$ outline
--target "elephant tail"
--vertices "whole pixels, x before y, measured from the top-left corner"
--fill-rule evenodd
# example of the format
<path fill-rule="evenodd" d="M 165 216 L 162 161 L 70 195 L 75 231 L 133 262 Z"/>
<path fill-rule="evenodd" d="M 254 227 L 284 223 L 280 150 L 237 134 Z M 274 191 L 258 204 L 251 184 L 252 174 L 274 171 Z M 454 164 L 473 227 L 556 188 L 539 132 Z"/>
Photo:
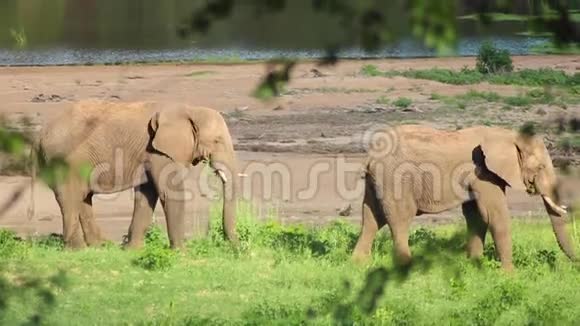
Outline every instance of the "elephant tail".
<path fill-rule="evenodd" d="M 34 198 L 35 192 L 34 192 L 38 167 L 38 149 L 39 147 L 37 142 L 33 141 L 30 147 L 29 163 L 30 185 L 30 202 L 29 206 L 27 210 L 27 217 L 30 222 L 33 219 L 35 214 L 35 202 Z"/>

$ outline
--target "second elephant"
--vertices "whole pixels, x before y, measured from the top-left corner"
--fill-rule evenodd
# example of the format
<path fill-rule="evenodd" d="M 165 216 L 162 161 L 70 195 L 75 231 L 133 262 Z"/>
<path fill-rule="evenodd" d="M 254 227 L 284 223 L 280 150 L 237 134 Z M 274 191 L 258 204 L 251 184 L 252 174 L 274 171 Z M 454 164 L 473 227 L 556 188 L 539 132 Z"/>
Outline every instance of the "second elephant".
<path fill-rule="evenodd" d="M 184 214 L 185 200 L 183 176 L 189 166 L 208 160 L 210 165 L 221 179 L 223 186 L 223 225 L 227 238 L 234 244 L 238 243 L 235 226 L 237 163 L 229 130 L 220 113 L 212 109 L 174 103 L 134 102 L 106 102 L 94 100 L 88 100 L 75 103 L 46 125 L 40 134 L 37 151 L 38 162 L 42 164 L 54 159 L 63 159 L 71 168 L 65 179 L 51 187 L 62 213 L 64 242 L 67 247 L 77 248 L 100 243 L 104 239 L 93 218 L 92 197 L 96 194 L 114 193 L 131 188 L 135 189 L 134 210 L 128 234 L 128 247 L 142 247 L 147 228 L 150 224 L 157 201 L 161 202 L 166 217 L 167 229 L 171 248 L 178 248 L 183 245 L 185 232 L 184 225 Z M 83 166 L 90 169 L 90 178 L 82 177 Z"/>
<path fill-rule="evenodd" d="M 365 164 L 365 193 L 363 203 L 362 229 L 353 254 L 355 259 L 362 259 L 368 256 L 377 231 L 385 225 L 389 225 L 394 243 L 395 255 L 399 262 L 406 265 L 412 260 L 408 242 L 410 224 L 414 217 L 426 213 L 436 214 L 460 206 L 466 219 L 469 236 L 468 251 L 470 256 L 476 258 L 482 256 L 486 232 L 490 230 L 503 268 L 507 270 L 513 269 L 510 227 L 510 215 L 506 195 L 507 187 L 525 190 L 530 194 L 539 194 L 550 218 L 559 246 L 570 259 L 575 260 L 574 245 L 565 230 L 565 207 L 560 206 L 556 175 L 551 159 L 542 139 L 538 136 L 495 127 L 476 126 L 456 131 L 446 131 L 419 125 L 406 125 L 380 130 L 373 137 L 376 141 L 370 148 L 368 158 Z"/>

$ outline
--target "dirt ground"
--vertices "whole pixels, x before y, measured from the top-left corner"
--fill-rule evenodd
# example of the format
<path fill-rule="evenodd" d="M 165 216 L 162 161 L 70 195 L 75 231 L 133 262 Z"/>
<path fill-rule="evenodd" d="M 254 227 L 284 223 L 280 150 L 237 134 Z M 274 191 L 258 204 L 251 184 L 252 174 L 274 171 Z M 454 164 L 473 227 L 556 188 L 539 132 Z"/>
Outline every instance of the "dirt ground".
<path fill-rule="evenodd" d="M 1 113 L 10 121 L 25 121 L 36 128 L 44 121 L 61 110 L 72 101 L 89 98 L 129 101 L 136 100 L 179 101 L 211 107 L 223 112 L 232 133 L 243 171 L 252 177 L 244 179 L 243 192 L 253 202 L 258 216 L 277 215 L 285 222 L 301 221 L 316 224 L 339 218 L 359 223 L 362 191 L 358 170 L 361 159 L 363 132 L 380 124 L 425 123 L 450 128 L 487 123 L 508 125 L 529 120 L 549 121 L 562 117 L 578 116 L 580 107 L 535 106 L 530 110 L 504 112 L 486 103 L 460 111 L 447 108 L 431 99 L 431 94 L 456 95 L 475 89 L 479 91 L 493 91 L 503 95 L 517 95 L 524 87 L 483 84 L 456 86 L 431 81 L 401 78 L 365 77 L 359 73 L 364 64 L 374 64 L 381 70 L 422 69 L 436 67 L 458 69 L 475 66 L 475 58 L 435 58 L 431 59 L 408 59 L 344 61 L 333 67 L 317 67 L 312 63 L 299 64 L 293 72 L 291 81 L 282 96 L 273 101 L 261 102 L 250 95 L 266 70 L 266 64 L 218 65 L 176 65 L 172 64 L 113 66 L 7 67 L 0 68 Z M 25 216 L 30 201 L 28 192 L 0 220 L 0 227 L 7 227 L 25 233 L 61 232 L 60 212 L 52 194 L 44 185 L 38 183 L 35 187 L 36 220 L 28 221 Z M 120 240 L 127 230 L 133 205 L 130 190 L 114 195 L 97 195 L 94 205 L 97 221 L 111 240 Z M 187 186 L 194 199 L 187 203 L 188 223 L 206 223 L 211 192 L 199 188 L 197 181 L 203 174 L 200 167 L 194 167 Z M 573 73 L 580 70 L 580 59 L 576 56 L 531 56 L 514 58 L 515 69 L 549 67 Z M 543 211 L 541 199 L 523 193 L 509 192 L 510 206 L 514 215 L 524 216 Z M 0 176 L 0 203 L 10 199 L 13 191 L 30 180 L 20 176 Z M 426 215 L 417 218 L 417 223 L 441 223 L 459 218 L 459 211 L 455 210 L 434 216 Z M 402 96 L 412 99 L 412 105 L 404 109 L 381 103 L 380 98 L 395 99 Z M 275 178 L 261 183 L 260 175 L 277 174 Z M 350 205 L 352 209 L 350 214 L 337 214 Z M 155 214 L 162 220 L 163 214 L 159 205 Z"/>

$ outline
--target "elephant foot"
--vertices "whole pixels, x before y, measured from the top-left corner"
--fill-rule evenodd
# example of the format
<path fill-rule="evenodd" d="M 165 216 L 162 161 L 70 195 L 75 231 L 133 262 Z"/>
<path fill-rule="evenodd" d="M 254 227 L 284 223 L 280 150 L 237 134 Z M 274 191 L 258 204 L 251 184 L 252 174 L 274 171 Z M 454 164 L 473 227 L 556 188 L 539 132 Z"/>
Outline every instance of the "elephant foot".
<path fill-rule="evenodd" d="M 138 250 L 143 248 L 144 246 L 144 242 L 142 241 L 128 241 L 128 242 L 123 244 L 122 247 L 125 250 Z"/>
<path fill-rule="evenodd" d="M 363 265 L 368 263 L 371 261 L 371 257 L 370 254 L 361 253 L 359 252 L 355 252 L 351 257 L 351 261 L 355 263 L 356 264 Z"/>
<path fill-rule="evenodd" d="M 65 249 L 73 251 L 85 249 L 87 246 L 87 245 L 84 241 L 80 240 L 65 240 L 65 241 L 64 245 Z"/>
<path fill-rule="evenodd" d="M 88 246 L 91 247 L 98 247 L 102 246 L 109 241 L 103 237 L 99 237 L 101 236 L 97 237 L 93 237 L 87 238 L 85 240 Z"/>
<path fill-rule="evenodd" d="M 505 263 L 503 262 L 502 261 L 501 266 L 502 271 L 506 273 L 506 274 L 510 274 L 510 275 L 514 273 L 515 271 L 513 264 L 514 263 L 509 262 Z"/>
<path fill-rule="evenodd" d="M 393 260 L 394 264 L 399 268 L 404 269 L 408 269 L 412 266 L 413 262 L 412 256 L 408 255 L 394 255 Z"/>

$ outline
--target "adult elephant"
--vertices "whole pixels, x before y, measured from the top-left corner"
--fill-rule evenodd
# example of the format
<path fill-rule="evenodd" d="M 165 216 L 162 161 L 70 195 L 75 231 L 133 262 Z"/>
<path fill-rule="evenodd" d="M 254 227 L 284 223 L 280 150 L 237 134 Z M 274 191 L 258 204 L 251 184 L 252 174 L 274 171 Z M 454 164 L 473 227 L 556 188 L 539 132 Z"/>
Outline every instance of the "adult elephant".
<path fill-rule="evenodd" d="M 560 206 L 557 186 L 558 182 L 550 156 L 542 139 L 538 136 L 495 127 L 477 126 L 455 131 L 446 131 L 419 125 L 405 125 L 392 128 L 383 128 L 372 134 L 365 167 L 365 192 L 363 202 L 362 229 L 352 257 L 356 260 L 365 260 L 370 253 L 373 241 L 378 230 L 385 225 L 389 225 L 394 243 L 395 258 L 401 265 L 412 262 L 408 241 L 410 223 L 414 217 L 426 213 L 439 213 L 460 206 L 467 221 L 468 235 L 467 251 L 470 258 L 482 257 L 486 232 L 490 229 L 503 269 L 513 270 L 510 225 L 510 214 L 506 197 L 506 188 L 524 189 L 530 194 L 540 194 L 547 211 L 560 248 L 571 260 L 575 260 L 573 245 L 565 229 L 566 207 Z"/>
<path fill-rule="evenodd" d="M 221 114 L 213 109 L 174 103 L 134 102 L 109 102 L 94 100 L 86 100 L 75 103 L 46 125 L 40 133 L 37 149 L 39 164 L 61 158 L 71 167 L 65 178 L 51 187 L 62 213 L 64 243 L 68 248 L 75 248 L 98 244 L 104 240 L 93 218 L 92 205 L 92 195 L 119 192 L 133 187 L 135 191 L 133 215 L 128 234 L 128 248 L 142 247 L 147 227 L 151 224 L 153 212 L 159 198 L 165 213 L 169 239 L 171 248 L 182 247 L 184 240 L 184 211 L 185 199 L 183 178 L 187 171 L 187 167 L 207 160 L 223 183 L 223 225 L 226 236 L 234 244 L 238 243 L 235 225 L 237 164 L 229 130 Z M 86 171 L 90 171 L 88 179 Z"/>

